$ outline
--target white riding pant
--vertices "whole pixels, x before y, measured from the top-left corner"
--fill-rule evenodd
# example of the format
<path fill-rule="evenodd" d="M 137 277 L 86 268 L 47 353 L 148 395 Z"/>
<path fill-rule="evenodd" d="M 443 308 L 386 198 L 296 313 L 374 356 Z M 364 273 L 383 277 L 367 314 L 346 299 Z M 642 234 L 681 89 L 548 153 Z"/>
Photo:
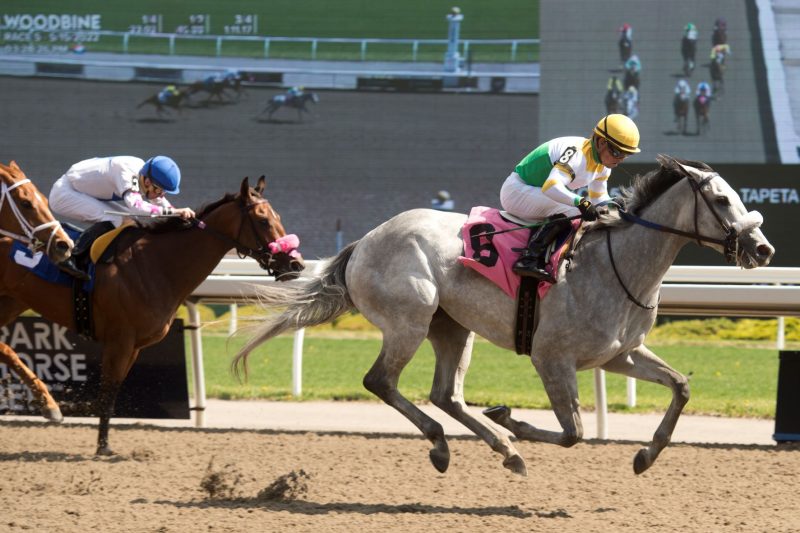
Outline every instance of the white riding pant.
<path fill-rule="evenodd" d="M 63 176 L 54 183 L 49 195 L 49 205 L 52 212 L 59 218 L 67 218 L 78 223 L 93 223 L 105 221 L 110 221 L 116 228 L 122 223 L 123 217 L 106 213 L 106 211 L 129 211 L 124 204 L 111 201 L 102 201 L 91 196 L 75 190 L 67 179 Z"/>
<path fill-rule="evenodd" d="M 532 186 L 524 182 L 516 172 L 512 172 L 505 181 L 501 188 L 500 195 L 501 206 L 506 211 L 517 217 L 528 220 L 537 220 L 546 218 L 555 214 L 562 214 L 568 217 L 580 214 L 580 210 L 576 207 L 556 202 L 545 195 L 540 187 Z"/>

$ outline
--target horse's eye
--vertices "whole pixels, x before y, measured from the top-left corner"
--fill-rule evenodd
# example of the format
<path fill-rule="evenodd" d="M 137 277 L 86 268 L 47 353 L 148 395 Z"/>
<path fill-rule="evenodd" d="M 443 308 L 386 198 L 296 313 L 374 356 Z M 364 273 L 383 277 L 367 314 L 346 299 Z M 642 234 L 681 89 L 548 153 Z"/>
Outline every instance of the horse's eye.
<path fill-rule="evenodd" d="M 721 196 L 716 198 L 716 202 L 717 204 L 725 207 L 730 207 L 731 203 L 729 198 L 725 196 Z"/>
<path fill-rule="evenodd" d="M 26 209 L 31 209 L 33 206 L 32 202 L 28 200 L 24 200 L 21 202 L 21 206 Z"/>

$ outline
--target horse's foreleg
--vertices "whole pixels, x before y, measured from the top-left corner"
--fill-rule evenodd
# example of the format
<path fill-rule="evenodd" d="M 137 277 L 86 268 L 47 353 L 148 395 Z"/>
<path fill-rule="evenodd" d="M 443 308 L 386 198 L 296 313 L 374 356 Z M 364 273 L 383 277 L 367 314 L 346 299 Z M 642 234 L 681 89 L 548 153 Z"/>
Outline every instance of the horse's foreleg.
<path fill-rule="evenodd" d="M 527 471 L 524 461 L 505 434 L 500 433 L 480 419 L 471 414 L 464 400 L 463 391 L 464 379 L 470 363 L 473 345 L 474 334 L 457 323 L 447 314 L 440 310 L 434 316 L 428 335 L 436 355 L 436 366 L 430 398 L 432 403 L 457 420 L 486 442 L 496 452 L 504 456 L 503 465 L 514 473 L 526 475 Z"/>
<path fill-rule="evenodd" d="M 634 460 L 634 473 L 640 474 L 649 468 L 669 442 L 683 408 L 688 401 L 690 395 L 688 382 L 687 378 L 669 366 L 645 346 L 641 345 L 628 353 L 618 356 L 602 367 L 604 370 L 663 385 L 672 389 L 673 396 L 670 405 L 654 435 L 653 440 L 649 447 L 640 449 Z"/>
<path fill-rule="evenodd" d="M 4 343 L 0 343 L 0 361 L 6 364 L 9 369 L 18 377 L 33 394 L 36 400 L 40 404 L 40 413 L 48 420 L 59 423 L 63 421 L 63 417 L 59 407 L 50 394 L 47 387 L 20 359 L 18 355 L 11 347 Z"/>
<path fill-rule="evenodd" d="M 113 414 L 115 403 L 119 388 L 121 384 L 110 382 L 103 380 L 97 402 L 97 414 L 99 417 L 98 438 L 97 443 L 96 455 L 101 456 L 109 456 L 114 454 L 108 443 L 109 438 L 110 420 Z"/>
<path fill-rule="evenodd" d="M 519 439 L 538 441 L 570 447 L 577 443 L 583 436 L 583 429 L 579 411 L 578 389 L 575 369 L 571 362 L 557 358 L 550 361 L 540 361 L 536 367 L 549 398 L 554 412 L 563 430 L 560 432 L 541 429 L 524 422 L 511 419 L 511 409 L 505 406 L 492 407 L 484 411 L 485 415 L 514 434 Z"/>
<path fill-rule="evenodd" d="M 138 350 L 122 350 L 118 348 L 110 348 L 104 347 L 101 375 L 101 383 L 97 406 L 97 413 L 99 420 L 98 437 L 96 455 L 110 456 L 114 454 L 108 443 L 109 439 L 110 420 L 113 415 L 117 396 L 122 383 L 138 355 Z M 127 358 L 124 354 L 130 354 Z"/>

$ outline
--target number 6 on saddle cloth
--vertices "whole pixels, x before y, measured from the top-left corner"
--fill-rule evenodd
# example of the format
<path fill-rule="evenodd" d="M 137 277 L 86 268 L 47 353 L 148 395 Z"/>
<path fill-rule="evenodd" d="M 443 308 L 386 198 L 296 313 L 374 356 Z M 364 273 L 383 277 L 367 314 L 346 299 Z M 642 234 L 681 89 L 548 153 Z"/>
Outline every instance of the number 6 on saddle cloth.
<path fill-rule="evenodd" d="M 516 250 L 526 247 L 531 230 L 524 229 L 530 222 L 517 219 L 494 208 L 479 206 L 472 209 L 466 222 L 462 228 L 462 238 L 464 246 L 464 254 L 458 258 L 459 262 L 486 277 L 498 286 L 511 298 L 517 299 L 518 306 L 516 330 L 516 352 L 521 355 L 529 355 L 533 336 L 536 297 L 543 298 L 552 284 L 527 277 L 522 278 L 511 269 L 519 254 Z M 565 252 L 572 243 L 575 232 L 580 225 L 580 220 L 572 220 L 570 228 L 559 235 L 551 245 L 547 261 L 551 272 L 557 280 L 558 265 Z"/>

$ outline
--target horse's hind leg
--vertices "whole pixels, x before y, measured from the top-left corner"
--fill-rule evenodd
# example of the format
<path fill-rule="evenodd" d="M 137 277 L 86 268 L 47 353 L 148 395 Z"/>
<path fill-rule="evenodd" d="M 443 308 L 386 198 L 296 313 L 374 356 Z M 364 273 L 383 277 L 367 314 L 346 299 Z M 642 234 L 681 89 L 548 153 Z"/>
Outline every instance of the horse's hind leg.
<path fill-rule="evenodd" d="M 383 332 L 383 345 L 379 356 L 364 378 L 363 383 L 365 388 L 396 409 L 415 425 L 434 445 L 429 454 L 431 462 L 440 473 L 448 469 L 450 455 L 442 426 L 403 396 L 397 389 L 400 374 L 414 355 L 428 333 L 432 317 L 438 306 L 435 287 L 431 283 L 419 280 L 415 290 L 402 297 L 390 292 L 387 297 L 385 286 L 366 282 L 362 283 L 367 277 L 355 277 L 350 287 L 350 293 L 356 306 L 368 320 L 377 325 Z"/>
<path fill-rule="evenodd" d="M 41 405 L 41 414 L 47 419 L 54 422 L 62 422 L 63 418 L 62 414 L 57 404 L 50 394 L 46 386 L 20 359 L 17 354 L 11 347 L 4 343 L 0 343 L 0 362 L 5 363 L 10 370 L 24 383 L 33 394 L 36 399 Z"/>
<path fill-rule="evenodd" d="M 670 405 L 654 435 L 653 440 L 649 447 L 640 449 L 634 460 L 634 473 L 640 474 L 649 468 L 669 442 L 683 408 L 688 401 L 690 394 L 687 378 L 672 368 L 644 345 L 640 345 L 629 353 L 621 355 L 602 366 L 604 370 L 663 385 L 672 389 L 673 396 Z"/>
<path fill-rule="evenodd" d="M 563 430 L 562 432 L 541 429 L 524 422 L 512 419 L 510 415 L 511 411 L 508 407 L 503 406 L 493 407 L 485 410 L 484 414 L 497 423 L 511 431 L 517 438 L 521 439 L 546 442 L 566 447 L 570 447 L 577 443 L 583 436 L 583 429 L 579 411 L 578 389 L 577 385 L 576 370 L 573 363 L 566 358 L 560 356 L 545 360 L 540 359 L 536 367 L 549 398 L 554 412 Z"/>
<path fill-rule="evenodd" d="M 432 464 L 440 472 L 445 472 L 449 465 L 450 454 L 442 426 L 403 396 L 398 390 L 399 375 L 411 359 L 425 337 L 427 326 L 405 327 L 394 324 L 391 332 L 385 332 L 383 346 L 379 356 L 364 378 L 363 383 L 366 388 L 402 414 L 417 427 L 434 446 L 428 453 Z"/>
<path fill-rule="evenodd" d="M 431 322 L 428 337 L 432 344 L 436 355 L 436 366 L 430 398 L 432 403 L 463 424 L 474 433 L 488 443 L 493 450 L 504 457 L 503 465 L 514 473 L 526 475 L 527 471 L 523 460 L 506 435 L 500 433 L 470 413 L 464 400 L 463 391 L 464 379 L 470 363 L 473 345 L 474 334 L 457 323 L 448 315 L 443 310 L 439 309 Z"/>

